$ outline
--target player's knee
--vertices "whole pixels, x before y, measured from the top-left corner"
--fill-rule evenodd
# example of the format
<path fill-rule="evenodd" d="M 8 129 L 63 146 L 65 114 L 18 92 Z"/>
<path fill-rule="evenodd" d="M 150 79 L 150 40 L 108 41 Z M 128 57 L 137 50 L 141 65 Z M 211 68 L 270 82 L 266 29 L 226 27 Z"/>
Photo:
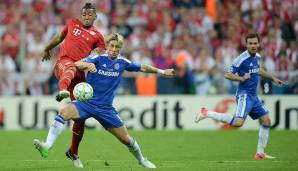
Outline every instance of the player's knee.
<path fill-rule="evenodd" d="M 62 109 L 61 109 L 59 113 L 64 119 L 65 121 L 67 117 L 67 113 L 66 110 Z"/>
<path fill-rule="evenodd" d="M 71 113 L 68 108 L 69 107 L 64 107 L 66 108 L 61 109 L 59 113 L 64 119 L 64 120 L 68 120 L 71 119 L 70 113 Z"/>
<path fill-rule="evenodd" d="M 270 127 L 271 125 L 271 121 L 268 115 L 265 116 L 261 118 L 260 119 L 260 124 L 263 125 Z"/>
<path fill-rule="evenodd" d="M 242 127 L 244 123 L 244 119 L 236 118 L 234 121 L 233 126 L 238 127 Z"/>

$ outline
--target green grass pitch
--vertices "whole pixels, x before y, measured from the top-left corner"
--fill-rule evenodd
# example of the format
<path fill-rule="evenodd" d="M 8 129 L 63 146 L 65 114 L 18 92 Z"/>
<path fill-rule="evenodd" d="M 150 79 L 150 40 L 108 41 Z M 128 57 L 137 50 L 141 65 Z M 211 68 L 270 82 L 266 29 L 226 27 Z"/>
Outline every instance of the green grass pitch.
<path fill-rule="evenodd" d="M 269 171 L 276 170 L 298 170 L 298 131 L 271 131 L 267 153 L 277 157 L 277 159 L 271 160 L 256 160 L 253 158 L 256 150 L 258 131 L 252 131 L 232 130 L 226 131 L 130 131 L 131 135 L 135 137 L 141 146 L 144 155 L 150 160 L 156 164 L 159 170 L 175 171 L 220 170 L 224 170 L 228 171 L 233 170 L 250 170 L 256 171 L 265 170 Z M 70 160 L 66 159 L 64 152 L 66 151 L 71 140 L 71 131 L 65 131 L 58 139 L 54 147 L 50 152 L 48 159 L 41 158 L 39 154 L 34 148 L 32 142 L 34 138 L 44 139 L 47 135 L 47 131 L 6 131 L 0 130 L 0 170 L 6 171 L 13 170 L 28 170 L 32 171 L 43 170 L 59 170 L 63 171 L 74 170 L 79 170 L 74 168 Z M 85 166 L 84 170 L 117 170 L 121 171 L 140 170 L 146 170 L 141 167 L 128 151 L 126 147 L 121 144 L 107 132 L 102 130 L 86 130 L 80 149 L 80 157 Z"/>

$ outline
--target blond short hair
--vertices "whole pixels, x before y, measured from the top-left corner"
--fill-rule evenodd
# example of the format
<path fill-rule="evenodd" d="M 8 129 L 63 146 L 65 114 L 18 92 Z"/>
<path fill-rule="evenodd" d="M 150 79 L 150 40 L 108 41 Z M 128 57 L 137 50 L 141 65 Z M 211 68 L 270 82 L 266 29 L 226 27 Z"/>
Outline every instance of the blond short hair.
<path fill-rule="evenodd" d="M 124 38 L 122 35 L 116 32 L 117 33 L 114 33 L 107 35 L 106 39 L 106 43 L 107 45 L 112 41 L 117 41 L 120 46 L 122 47 L 123 46 Z"/>

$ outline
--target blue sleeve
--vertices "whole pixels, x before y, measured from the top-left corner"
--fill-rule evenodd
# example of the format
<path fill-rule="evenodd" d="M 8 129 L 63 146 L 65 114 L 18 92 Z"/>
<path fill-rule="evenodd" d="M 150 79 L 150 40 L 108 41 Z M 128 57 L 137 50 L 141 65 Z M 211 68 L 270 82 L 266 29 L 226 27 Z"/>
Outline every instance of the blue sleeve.
<path fill-rule="evenodd" d="M 137 72 L 141 70 L 141 64 L 132 62 L 128 60 L 125 60 L 127 64 L 125 70 L 129 71 L 133 71 Z"/>
<path fill-rule="evenodd" d="M 91 54 L 82 60 L 83 62 L 94 63 L 97 61 L 100 55 L 95 52 L 92 52 Z"/>
<path fill-rule="evenodd" d="M 239 69 L 240 68 L 233 65 L 230 67 L 230 72 L 234 74 L 238 73 Z"/>
<path fill-rule="evenodd" d="M 230 68 L 230 71 L 229 72 L 234 74 L 239 73 L 240 67 L 242 62 L 240 57 L 236 57 L 238 58 L 234 59 Z"/>

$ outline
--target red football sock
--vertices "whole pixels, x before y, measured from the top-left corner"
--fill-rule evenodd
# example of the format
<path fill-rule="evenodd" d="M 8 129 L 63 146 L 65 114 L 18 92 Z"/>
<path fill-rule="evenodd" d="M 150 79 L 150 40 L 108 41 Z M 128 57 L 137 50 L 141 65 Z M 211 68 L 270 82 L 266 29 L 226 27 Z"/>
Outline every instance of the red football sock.
<path fill-rule="evenodd" d="M 76 69 L 74 68 L 68 68 L 62 75 L 59 81 L 59 90 L 67 90 L 67 89 L 71 83 L 72 80 L 75 76 Z"/>
<path fill-rule="evenodd" d="M 78 150 L 80 142 L 82 139 L 84 132 L 85 126 L 85 122 L 74 121 L 74 123 L 72 129 L 72 143 L 70 149 L 71 153 L 74 154 L 78 155 Z"/>

